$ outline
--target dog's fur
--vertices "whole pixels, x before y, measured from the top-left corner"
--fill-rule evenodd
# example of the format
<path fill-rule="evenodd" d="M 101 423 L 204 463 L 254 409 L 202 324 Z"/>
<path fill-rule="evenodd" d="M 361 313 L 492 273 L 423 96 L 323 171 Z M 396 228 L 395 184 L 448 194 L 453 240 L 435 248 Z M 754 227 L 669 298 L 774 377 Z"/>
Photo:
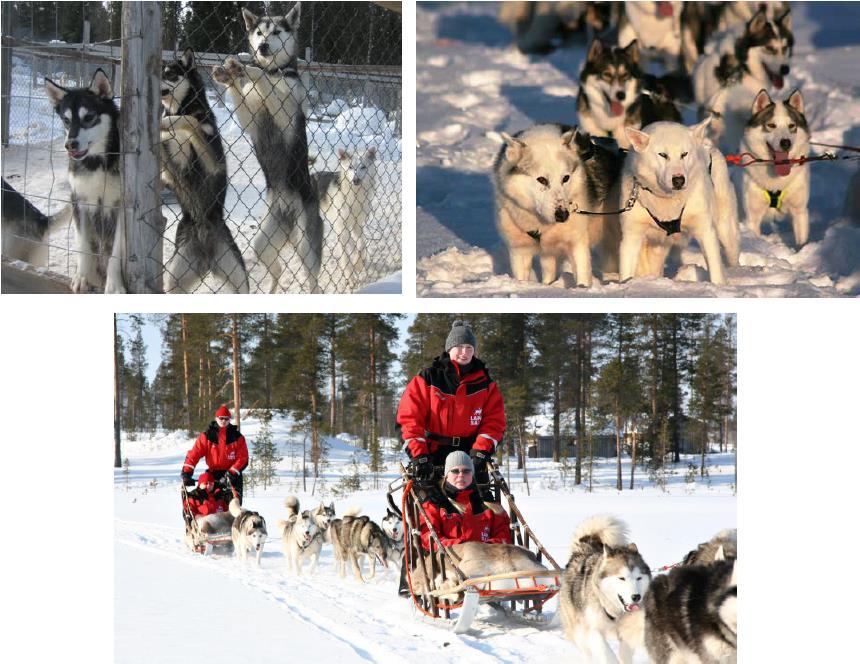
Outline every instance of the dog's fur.
<path fill-rule="evenodd" d="M 644 60 L 662 60 L 670 71 L 682 63 L 682 32 L 681 25 L 683 2 L 661 2 L 643 1 L 643 2 L 625 2 L 625 11 L 619 26 L 618 45 L 624 48 L 634 40 L 638 40 Z"/>
<path fill-rule="evenodd" d="M 516 279 L 529 282 L 533 277 L 532 262 L 535 255 L 539 255 L 543 284 L 552 283 L 556 278 L 560 260 L 568 260 L 575 271 L 577 285 L 589 287 L 592 283 L 591 246 L 602 245 L 603 273 L 617 272 L 618 221 L 613 217 L 579 215 L 574 210 L 602 211 L 610 189 L 619 172 L 620 160 L 617 154 L 591 141 L 589 136 L 573 127 L 557 124 L 539 124 L 512 136 L 502 133 L 504 143 L 493 165 L 497 227 L 509 250 L 512 276 Z"/>
<path fill-rule="evenodd" d="M 380 527 L 367 516 L 357 516 L 360 510 L 353 509 L 347 511 L 342 519 L 332 521 L 328 531 L 334 554 L 334 558 L 341 577 L 345 576 L 347 563 L 350 564 L 357 579 L 364 582 L 375 577 L 377 559 L 384 567 L 388 568 L 388 538 Z M 370 576 L 365 580 L 362 570 L 364 556 L 369 557 Z"/>
<path fill-rule="evenodd" d="M 354 291 L 361 285 L 365 266 L 365 249 L 364 230 L 371 212 L 372 199 L 376 183 L 376 147 L 371 147 L 362 152 L 350 152 L 343 149 L 338 150 L 338 171 L 313 172 L 312 176 L 319 200 L 320 212 L 331 224 L 330 248 L 338 266 L 337 281 L 339 291 Z"/>
<path fill-rule="evenodd" d="M 608 637 L 617 636 L 621 618 L 641 610 L 640 603 L 648 588 L 651 577 L 650 569 L 641 556 L 636 546 L 628 541 L 626 525 L 617 518 L 603 515 L 589 518 L 579 526 L 574 534 L 570 558 L 562 575 L 562 586 L 559 595 L 559 613 L 566 637 L 571 640 L 590 662 L 618 662 L 607 641 Z M 621 640 L 621 662 L 631 662 L 633 653 L 626 641 Z"/>
<path fill-rule="evenodd" d="M 645 599 L 645 644 L 651 660 L 657 664 L 729 664 L 737 661 L 737 579 L 735 558 L 715 561 L 707 565 L 688 565 L 677 567 L 665 575 L 660 575 L 653 580 Z"/>
<path fill-rule="evenodd" d="M 77 236 L 77 270 L 71 284 L 72 290 L 77 293 L 100 291 L 108 293 L 126 293 L 122 272 L 127 257 L 124 228 L 121 218 L 120 145 L 118 125 L 119 110 L 113 99 L 112 87 L 105 72 L 98 68 L 88 88 L 66 89 L 46 78 L 45 89 L 49 100 L 66 127 L 65 146 L 69 154 L 68 173 L 71 192 L 72 214 Z"/>
<path fill-rule="evenodd" d="M 303 267 L 303 282 L 299 285 L 309 292 L 316 292 L 321 261 L 323 230 L 318 208 L 318 198 L 309 173 L 306 116 L 307 92 L 295 68 L 298 48 L 296 32 L 299 26 L 300 2 L 285 16 L 257 16 L 246 9 L 242 10 L 250 46 L 259 67 L 245 66 L 232 56 L 226 59 L 224 65 L 213 68 L 213 79 L 226 87 L 242 128 L 249 134 L 266 180 L 268 210 L 252 243 L 253 250 L 271 278 L 269 292 L 277 292 L 284 267 L 282 261 L 289 263 L 291 255 L 296 255 Z M 281 250 L 288 247 L 289 255 L 281 257 Z"/>
<path fill-rule="evenodd" d="M 808 241 L 809 227 L 808 203 L 810 192 L 809 166 L 765 164 L 742 169 L 742 194 L 746 223 L 755 235 L 760 235 L 762 222 L 766 219 L 773 219 L 786 215 L 791 217 L 796 248 L 802 247 Z M 809 150 L 809 133 L 802 94 L 797 90 L 793 91 L 785 101 L 774 100 L 762 89 L 755 98 L 741 144 L 741 151 L 750 153 L 758 158 L 779 160 L 792 159 L 807 155 Z"/>
<path fill-rule="evenodd" d="M 254 550 L 256 554 L 256 562 L 259 567 L 263 549 L 267 537 L 267 533 L 265 520 L 259 513 L 244 509 L 235 497 L 229 504 L 229 512 L 234 518 L 231 530 L 232 539 L 235 553 L 240 560 L 245 561 L 249 550 Z"/>
<path fill-rule="evenodd" d="M 165 279 L 165 292 L 192 293 L 210 270 L 219 279 L 225 292 L 248 293 L 249 287 L 244 261 L 224 219 L 224 205 L 227 187 L 226 159 L 216 120 L 208 102 L 203 81 L 194 63 L 194 51 L 186 49 L 177 60 L 164 63 L 162 70 L 161 99 L 165 111 L 161 121 L 162 182 L 177 195 L 182 211 L 176 235 L 174 254 L 167 263 Z"/>
<path fill-rule="evenodd" d="M 577 110 L 580 128 L 593 136 L 606 136 L 615 138 L 621 148 L 629 148 L 629 143 L 623 130 L 624 126 L 641 127 L 660 120 L 680 122 L 681 116 L 676 106 L 661 95 L 643 94 L 644 75 L 640 67 L 638 42 L 634 40 L 625 48 L 607 46 L 598 38 L 591 43 L 580 78 L 580 87 L 577 99 Z"/>
<path fill-rule="evenodd" d="M 286 562 L 287 570 L 301 576 L 304 561 L 309 560 L 311 565 L 310 572 L 312 573 L 316 570 L 322 545 L 321 534 L 315 514 L 308 510 L 301 512 L 298 498 L 294 496 L 289 496 L 284 500 L 288 516 L 287 520 L 277 520 L 277 530 L 282 533 L 282 547 Z"/>
<path fill-rule="evenodd" d="M 712 563 L 720 560 L 733 559 L 737 558 L 737 529 L 727 529 L 719 532 L 713 537 L 709 541 L 699 544 L 697 548 L 689 552 L 683 560 L 683 565 L 690 565 L 699 564 L 703 565 Z"/>
<path fill-rule="evenodd" d="M 380 524 L 382 529 L 388 539 L 388 549 L 396 554 L 398 558 L 402 555 L 404 548 L 403 526 L 402 517 L 388 507 L 386 513 Z"/>
<path fill-rule="evenodd" d="M 627 127 L 626 131 L 634 149 L 626 158 L 617 202 L 626 200 L 636 180 L 639 184 L 638 200 L 632 210 L 621 216 L 620 277 L 622 281 L 635 276 L 662 276 L 666 258 L 672 246 L 683 246 L 690 235 L 696 239 L 705 257 L 711 282 L 718 284 L 726 283 L 719 245 L 724 248 L 729 265 L 737 265 L 739 252 L 739 236 L 736 199 L 723 155 L 704 138 L 709 119 L 691 128 L 679 124 L 662 122 L 653 124 L 642 130 Z M 651 215 L 662 222 L 680 219 L 679 232 L 671 234 L 659 226 Z"/>
<path fill-rule="evenodd" d="M 44 214 L 3 178 L 2 183 L 2 256 L 12 259 L 24 261 L 37 266 L 46 266 L 48 261 L 48 246 L 42 243 L 51 224 L 51 219 Z"/>

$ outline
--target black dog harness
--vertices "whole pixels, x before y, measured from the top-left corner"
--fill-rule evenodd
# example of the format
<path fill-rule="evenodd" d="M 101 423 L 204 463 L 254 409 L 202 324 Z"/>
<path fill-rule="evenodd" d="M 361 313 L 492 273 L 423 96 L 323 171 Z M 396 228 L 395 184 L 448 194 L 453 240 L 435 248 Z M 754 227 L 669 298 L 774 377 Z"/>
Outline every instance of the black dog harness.
<path fill-rule="evenodd" d="M 541 235 L 541 231 L 538 229 L 534 229 L 536 230 L 529 231 L 528 230 L 526 234 L 533 238 L 538 244 L 540 243 Z"/>
<path fill-rule="evenodd" d="M 640 203 L 658 227 L 665 231 L 667 236 L 670 236 L 681 231 L 681 221 L 685 207 L 682 208 L 678 217 L 667 221 L 661 220 L 654 216 L 648 208 L 640 202 Z"/>

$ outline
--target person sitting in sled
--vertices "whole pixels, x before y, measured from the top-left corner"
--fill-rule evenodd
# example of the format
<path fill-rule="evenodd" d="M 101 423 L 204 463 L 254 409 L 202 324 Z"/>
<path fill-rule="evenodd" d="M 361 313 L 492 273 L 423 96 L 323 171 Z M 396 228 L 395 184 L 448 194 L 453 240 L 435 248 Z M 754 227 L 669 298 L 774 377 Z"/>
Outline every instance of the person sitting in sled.
<path fill-rule="evenodd" d="M 248 466 L 248 451 L 246 441 L 236 426 L 230 423 L 231 413 L 224 404 L 216 411 L 214 421 L 210 423 L 208 429 L 200 434 L 186 456 L 181 473 L 182 480 L 186 486 L 194 486 L 192 475 L 195 468 L 200 459 L 205 457 L 208 468 L 206 472 L 210 473 L 216 482 L 220 481 L 225 475 L 229 474 L 230 483 L 237 493 L 240 504 L 242 500 L 242 471 Z"/>
<path fill-rule="evenodd" d="M 450 452 L 459 450 L 469 454 L 473 461 L 477 484 L 486 485 L 489 481 L 486 463 L 503 437 L 506 425 L 503 399 L 496 383 L 490 376 L 484 363 L 475 356 L 477 341 L 474 333 L 467 323 L 458 319 L 453 324 L 445 344 L 445 353 L 435 359 L 430 367 L 424 369 L 410 381 L 399 403 L 397 417 L 406 451 L 410 458 L 409 468 L 420 485 L 432 486 L 439 477 L 438 473 Z"/>
<path fill-rule="evenodd" d="M 216 485 L 214 476 L 210 473 L 204 472 L 199 476 L 197 488 L 186 493 L 187 504 L 184 514 L 186 522 L 186 530 L 190 529 L 192 518 L 196 521 L 201 533 L 212 533 L 223 532 L 229 529 L 232 524 L 233 518 L 229 511 L 229 503 L 233 496 L 231 491 L 225 487 Z"/>
<path fill-rule="evenodd" d="M 449 454 L 445 460 L 444 477 L 439 486 L 424 490 L 425 498 L 421 504 L 431 525 L 444 546 L 466 542 L 499 543 L 512 543 L 509 516 L 499 503 L 484 501 L 477 489 L 474 464 L 470 456 L 460 450 Z M 422 519 L 420 530 L 423 547 L 429 550 L 431 535 L 427 523 Z"/>

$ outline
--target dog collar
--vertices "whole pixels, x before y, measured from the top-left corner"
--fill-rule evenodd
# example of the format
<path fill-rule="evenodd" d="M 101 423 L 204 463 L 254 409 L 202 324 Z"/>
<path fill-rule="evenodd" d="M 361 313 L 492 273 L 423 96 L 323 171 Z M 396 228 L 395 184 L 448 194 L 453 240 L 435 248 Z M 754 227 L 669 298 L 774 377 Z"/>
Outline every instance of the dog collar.
<path fill-rule="evenodd" d="M 266 73 L 271 74 L 277 74 L 279 73 L 285 76 L 298 77 L 298 72 L 295 63 L 291 61 L 283 66 L 271 68 L 266 70 Z"/>

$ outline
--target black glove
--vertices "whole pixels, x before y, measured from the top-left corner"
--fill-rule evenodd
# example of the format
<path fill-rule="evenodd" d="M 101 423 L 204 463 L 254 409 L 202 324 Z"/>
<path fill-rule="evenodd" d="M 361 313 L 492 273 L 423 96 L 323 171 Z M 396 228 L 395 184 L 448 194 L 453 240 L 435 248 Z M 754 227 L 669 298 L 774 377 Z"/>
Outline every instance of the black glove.
<path fill-rule="evenodd" d="M 470 452 L 470 456 L 472 459 L 476 473 L 485 470 L 487 462 L 491 457 L 490 453 L 482 450 L 472 448 Z"/>
<path fill-rule="evenodd" d="M 181 476 L 184 486 L 194 486 L 195 482 L 192 477 L 191 473 L 183 472 Z"/>
<path fill-rule="evenodd" d="M 231 480 L 228 472 L 224 474 L 218 482 L 221 487 L 228 490 L 231 486 Z"/>
<path fill-rule="evenodd" d="M 414 477 L 420 482 L 428 482 L 433 479 L 434 467 L 428 455 L 420 455 L 412 460 L 410 463 L 410 469 Z"/>

